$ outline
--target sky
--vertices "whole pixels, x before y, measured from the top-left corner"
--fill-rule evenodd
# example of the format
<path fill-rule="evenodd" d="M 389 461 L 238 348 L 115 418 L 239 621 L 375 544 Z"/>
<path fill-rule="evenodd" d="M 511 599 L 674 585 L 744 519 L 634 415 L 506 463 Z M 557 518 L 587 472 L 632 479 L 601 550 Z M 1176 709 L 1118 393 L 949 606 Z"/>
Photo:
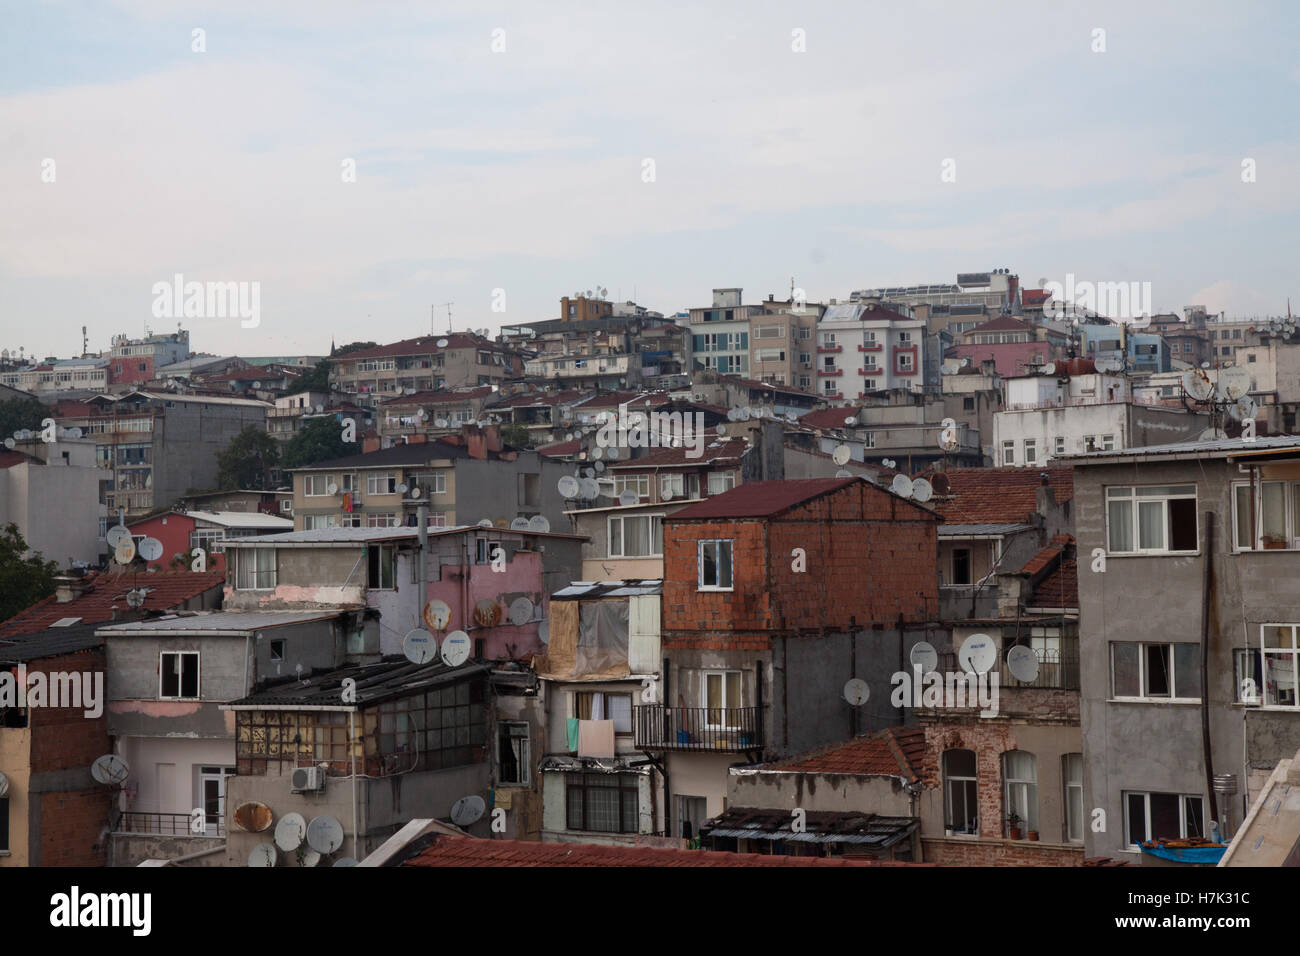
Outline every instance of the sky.
<path fill-rule="evenodd" d="M 1285 314 L 1289 295 L 1300 309 L 1296 216 L 1300 201 L 1300 12 L 1296 3 L 788 2 L 386 3 L 125 0 L 99 3 L 0 1 L 0 346 L 40 356 L 80 355 L 83 324 L 93 353 L 108 348 L 113 335 L 189 329 L 195 351 L 249 356 L 326 353 L 332 341 L 393 341 L 449 327 L 464 331 L 558 318 L 560 296 L 596 288 L 664 313 L 710 304 L 713 287 L 743 287 L 747 303 L 798 287 L 814 302 L 875 286 L 954 282 L 956 273 L 1008 268 L 1029 288 L 1040 281 L 1149 282 L 1156 312 L 1198 303 L 1235 317 Z M 257 324 L 211 313 L 187 318 L 158 299 L 154 285 L 237 281 L 258 292 Z"/>

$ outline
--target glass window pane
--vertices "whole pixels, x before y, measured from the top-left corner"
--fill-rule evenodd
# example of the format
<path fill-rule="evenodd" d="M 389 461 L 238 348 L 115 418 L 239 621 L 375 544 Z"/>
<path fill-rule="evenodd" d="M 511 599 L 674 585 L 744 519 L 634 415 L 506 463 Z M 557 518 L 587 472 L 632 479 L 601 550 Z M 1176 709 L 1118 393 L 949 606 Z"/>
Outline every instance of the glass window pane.
<path fill-rule="evenodd" d="M 947 776 L 976 777 L 976 756 L 974 751 L 963 749 L 947 750 L 944 755 L 945 767 L 944 771 Z"/>
<path fill-rule="evenodd" d="M 1297 687 L 1295 662 L 1296 655 L 1292 652 L 1264 652 L 1265 672 L 1265 704 L 1275 706 L 1297 706 Z"/>
<path fill-rule="evenodd" d="M 732 554 L 732 541 L 726 541 L 718 542 L 718 587 L 732 587 L 732 568 L 731 564 Z"/>
<path fill-rule="evenodd" d="M 1133 502 L 1128 500 L 1112 500 L 1108 504 L 1109 551 L 1119 553 L 1134 551 L 1132 527 Z"/>
<path fill-rule="evenodd" d="M 738 673 L 727 674 L 726 689 L 726 706 L 730 709 L 739 709 L 741 706 L 741 697 L 742 675 Z"/>
<path fill-rule="evenodd" d="M 1145 696 L 1156 697 L 1170 697 L 1171 685 L 1170 663 L 1171 657 L 1171 645 L 1159 644 L 1143 644 L 1145 672 Z"/>
<path fill-rule="evenodd" d="M 1263 646 L 1267 648 L 1284 648 L 1289 649 L 1293 648 L 1293 628 L 1289 625 L 1266 625 L 1262 627 Z"/>
<path fill-rule="evenodd" d="M 1142 844 L 1146 839 L 1145 795 L 1140 793 L 1129 793 L 1127 799 L 1127 826 L 1128 844 L 1133 845 Z"/>
<path fill-rule="evenodd" d="M 1201 671 L 1201 645 L 1188 643 L 1174 644 L 1174 670 L 1176 685 L 1175 697 L 1189 699 L 1199 699 L 1201 695 L 1200 679 Z"/>
<path fill-rule="evenodd" d="M 1250 493 L 1250 485 L 1239 485 L 1234 488 L 1235 512 L 1235 546 L 1240 549 L 1252 548 L 1252 537 L 1250 523 L 1251 516 Z"/>
<path fill-rule="evenodd" d="M 1138 505 L 1139 531 L 1139 550 L 1159 550 L 1164 548 L 1164 523 L 1166 504 L 1161 501 L 1140 501 Z"/>
<path fill-rule="evenodd" d="M 1261 489 L 1260 515 L 1262 544 L 1266 546 L 1273 545 L 1285 545 L 1287 539 L 1285 485 L 1281 482 L 1263 482 Z"/>
<path fill-rule="evenodd" d="M 1182 837 L 1180 817 L 1179 798 L 1176 794 L 1150 793 L 1149 797 L 1151 817 L 1151 838 L 1178 838 Z"/>
<path fill-rule="evenodd" d="M 1187 796 L 1183 798 L 1185 822 L 1185 837 L 1204 837 L 1203 826 L 1202 801 L 1200 797 Z"/>
<path fill-rule="evenodd" d="M 1114 643 L 1112 647 L 1113 677 L 1114 688 L 1113 693 L 1115 697 L 1140 697 L 1138 662 L 1138 645 L 1134 643 Z"/>
<path fill-rule="evenodd" d="M 1175 551 L 1193 551 L 1197 550 L 1198 532 L 1198 522 L 1196 500 L 1191 498 L 1172 500 L 1168 502 L 1169 528 L 1169 548 Z"/>

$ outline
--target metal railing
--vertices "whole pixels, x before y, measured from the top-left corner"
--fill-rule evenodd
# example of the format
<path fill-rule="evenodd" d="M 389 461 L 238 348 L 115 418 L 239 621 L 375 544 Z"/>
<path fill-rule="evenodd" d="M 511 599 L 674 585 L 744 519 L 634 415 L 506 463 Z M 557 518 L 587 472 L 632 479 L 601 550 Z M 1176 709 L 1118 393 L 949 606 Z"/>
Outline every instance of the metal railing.
<path fill-rule="evenodd" d="M 763 708 L 755 707 L 726 709 L 673 707 L 662 705 L 634 706 L 634 725 L 636 745 L 639 749 L 689 751 L 739 751 L 759 749 L 763 746 Z"/>
<path fill-rule="evenodd" d="M 214 824 L 205 817 L 205 825 L 203 831 L 197 831 L 192 828 L 192 814 L 143 811 L 125 811 L 118 814 L 112 825 L 112 832 L 119 833 L 148 834 L 174 836 L 220 836 L 225 834 L 224 817 L 218 816 Z"/>
<path fill-rule="evenodd" d="M 1032 682 L 1021 681 L 1014 677 L 1006 662 L 1006 653 L 1012 645 L 1006 645 L 1001 653 L 997 667 L 1000 686 L 1004 688 L 1020 688 L 1080 690 L 1080 657 L 1077 641 L 1063 641 L 1059 649 L 1050 649 L 1039 652 L 1038 674 Z M 939 652 L 937 668 L 940 674 L 952 673 L 959 674 L 963 673 L 956 651 Z"/>

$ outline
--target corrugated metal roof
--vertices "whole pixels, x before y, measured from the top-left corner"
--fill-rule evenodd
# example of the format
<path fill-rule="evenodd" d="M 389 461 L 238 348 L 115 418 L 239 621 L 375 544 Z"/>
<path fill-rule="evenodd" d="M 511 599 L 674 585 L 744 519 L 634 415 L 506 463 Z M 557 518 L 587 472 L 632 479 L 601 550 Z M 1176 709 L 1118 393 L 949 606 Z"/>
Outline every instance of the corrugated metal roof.
<path fill-rule="evenodd" d="M 1300 437 L 1290 436 L 1270 436 L 1248 441 L 1239 438 L 1210 441 L 1179 442 L 1165 445 L 1141 446 L 1119 450 L 1103 451 L 1064 456 L 1057 460 L 1069 461 L 1078 466 L 1128 460 L 1133 458 L 1159 456 L 1220 457 L 1266 452 L 1294 452 L 1300 455 Z"/>
<path fill-rule="evenodd" d="M 575 582 L 552 594 L 552 599 L 587 599 L 655 594 L 661 594 L 663 589 L 663 579 L 629 579 L 623 581 Z"/>
<path fill-rule="evenodd" d="M 104 640 L 96 635 L 97 626 L 83 624 L 51 629 L 0 643 L 0 663 L 15 663 L 72 653 L 102 646 Z"/>
<path fill-rule="evenodd" d="M 401 655 L 393 655 L 376 662 L 349 666 L 311 674 L 305 681 L 292 677 L 259 692 L 227 704 L 222 708 L 241 710 L 311 708 L 358 709 L 388 700 L 421 693 L 432 687 L 462 681 L 490 673 L 491 664 L 472 662 L 453 668 L 439 661 L 421 665 L 414 664 Z M 345 680 L 355 681 L 355 704 L 344 704 L 341 691 Z"/>
<path fill-rule="evenodd" d="M 792 831 L 793 819 L 789 811 L 763 808 L 733 807 L 700 825 L 700 836 L 708 838 L 715 837 L 807 843 L 839 843 L 868 845 L 877 848 L 888 848 L 910 837 L 919 827 L 919 820 L 909 817 L 889 817 L 860 812 L 814 811 L 806 813 L 803 832 Z"/>
<path fill-rule="evenodd" d="M 944 523 L 939 526 L 938 533 L 940 537 L 953 536 L 994 535 L 1008 534 L 1033 529 L 1030 525 L 1019 523 L 989 524 L 954 524 Z"/>
<path fill-rule="evenodd" d="M 261 528 L 292 529 L 293 520 L 260 512 L 244 512 L 224 511 L 220 512 L 190 511 L 186 515 L 198 521 L 203 521 L 227 528 Z"/>

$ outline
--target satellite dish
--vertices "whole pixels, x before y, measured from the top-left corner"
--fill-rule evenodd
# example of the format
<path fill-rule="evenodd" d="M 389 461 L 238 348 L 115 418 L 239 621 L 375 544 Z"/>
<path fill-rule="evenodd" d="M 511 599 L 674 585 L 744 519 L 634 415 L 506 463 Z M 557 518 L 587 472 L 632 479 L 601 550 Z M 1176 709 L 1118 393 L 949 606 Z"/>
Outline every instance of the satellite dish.
<path fill-rule="evenodd" d="M 594 460 L 600 459 L 603 455 L 605 450 L 598 446 L 590 450 L 590 457 Z"/>
<path fill-rule="evenodd" d="M 317 866 L 321 858 L 321 854 L 313 849 L 308 849 L 302 855 L 300 865 L 304 867 L 313 867 Z"/>
<path fill-rule="evenodd" d="M 438 418 L 435 422 L 435 426 L 439 428 L 447 428 L 449 424 L 448 420 L 444 418 Z"/>
<path fill-rule="evenodd" d="M 606 456 L 611 460 L 618 460 L 620 456 L 620 453 L 617 447 L 611 447 L 606 450 Z M 600 457 L 595 455 L 592 457 Z"/>
<path fill-rule="evenodd" d="M 538 514 L 529 519 L 529 531 L 536 533 L 548 533 L 550 529 L 549 521 L 545 516 Z"/>
<path fill-rule="evenodd" d="M 870 691 L 867 683 L 860 679 L 854 678 L 846 682 L 843 689 L 844 699 L 853 706 L 860 706 L 868 700 Z"/>
<path fill-rule="evenodd" d="M 580 482 L 580 494 L 583 499 L 589 500 L 593 500 L 599 497 L 600 491 L 599 486 L 596 480 L 591 478 L 583 478 Z"/>
<path fill-rule="evenodd" d="M 909 661 L 913 667 L 921 666 L 923 675 L 932 673 L 937 669 L 938 661 L 938 654 L 935 648 L 929 642 L 921 641 L 911 647 L 909 654 Z"/>
<path fill-rule="evenodd" d="M 354 867 L 358 865 L 358 860 L 352 857 L 343 857 L 333 862 L 333 867 Z"/>
<path fill-rule="evenodd" d="M 839 445 L 833 450 L 832 459 L 837 465 L 841 465 L 847 464 L 851 457 L 851 449 L 846 445 Z"/>
<path fill-rule="evenodd" d="M 564 475 L 558 480 L 557 485 L 559 492 L 564 498 L 569 499 L 578 497 L 581 489 L 578 479 L 570 475 Z"/>
<path fill-rule="evenodd" d="M 237 828 L 246 832 L 261 832 L 267 830 L 271 825 L 273 818 L 272 812 L 268 806 L 260 802 L 250 801 L 239 805 L 234 811 L 233 822 Z"/>
<path fill-rule="evenodd" d="M 423 493 L 419 487 L 415 485 L 411 485 L 409 489 L 410 497 L 417 499 L 421 497 Z"/>
<path fill-rule="evenodd" d="M 1228 368 L 1220 371 L 1218 378 L 1218 391 L 1221 396 L 1228 401 L 1234 402 L 1246 396 L 1249 392 L 1251 384 L 1250 374 L 1244 369 L 1240 368 Z"/>
<path fill-rule="evenodd" d="M 146 537 L 140 543 L 138 547 L 140 555 L 145 561 L 150 562 L 155 561 L 162 557 L 164 550 L 162 543 L 157 539 L 150 537 Z"/>
<path fill-rule="evenodd" d="M 286 852 L 293 852 L 302 844 L 307 832 L 307 820 L 300 814 L 293 811 L 282 816 L 276 825 L 274 835 L 275 845 Z"/>
<path fill-rule="evenodd" d="M 314 817 L 307 826 L 306 837 L 309 847 L 322 855 L 331 854 L 342 846 L 344 838 L 344 829 L 336 818 L 326 815 Z"/>
<path fill-rule="evenodd" d="M 451 812 L 452 822 L 458 826 L 463 827 L 471 825 L 482 817 L 486 809 L 486 802 L 480 795 L 471 795 L 462 798 L 453 805 Z"/>
<path fill-rule="evenodd" d="M 997 650 L 992 638 L 985 634 L 972 634 L 965 639 L 959 651 L 958 658 L 960 664 L 967 673 L 985 674 L 997 660 Z"/>
<path fill-rule="evenodd" d="M 91 766 L 91 774 L 94 780 L 102 784 L 111 786 L 121 784 L 129 774 L 129 766 L 124 759 L 114 754 L 106 754 L 96 759 Z"/>
<path fill-rule="evenodd" d="M 255 389 L 259 389 L 262 387 L 262 383 L 259 381 L 255 381 L 252 387 Z"/>
<path fill-rule="evenodd" d="M 436 630 L 441 630 L 445 628 L 450 619 L 451 611 L 450 605 L 441 600 L 435 599 L 428 602 L 422 612 L 422 618 L 427 627 Z"/>
<path fill-rule="evenodd" d="M 596 461 L 593 465 L 594 471 L 599 474 L 605 470 L 605 463 L 601 461 Z"/>
<path fill-rule="evenodd" d="M 408 490 L 408 485 L 405 483 L 399 483 L 395 486 L 395 490 L 400 494 L 405 494 Z"/>
<path fill-rule="evenodd" d="M 463 630 L 456 630 L 447 635 L 442 645 L 441 656 L 443 663 L 450 667 L 457 667 L 466 662 L 469 658 L 471 646 L 469 636 Z"/>
<path fill-rule="evenodd" d="M 1255 419 L 1258 407 L 1256 401 L 1248 395 L 1245 395 L 1235 401 L 1228 409 L 1229 413 L 1235 420 L 1240 421 Z"/>
<path fill-rule="evenodd" d="M 1030 648 L 1023 645 L 1016 645 L 1009 650 L 1006 656 L 1006 660 L 1008 668 L 1014 678 L 1022 683 L 1031 683 L 1038 677 L 1039 665 L 1037 654 Z"/>
<path fill-rule="evenodd" d="M 846 426 L 852 426 L 856 424 L 856 415 L 850 415 L 845 418 L 844 422 Z"/>
<path fill-rule="evenodd" d="M 1197 401 L 1206 401 L 1214 394 L 1215 386 L 1204 369 L 1188 369 L 1182 374 L 1181 381 L 1182 387 L 1187 394 Z"/>
<path fill-rule="evenodd" d="M 441 338 L 437 340 L 436 345 L 439 348 L 446 348 L 450 342 L 445 338 Z"/>
<path fill-rule="evenodd" d="M 485 518 L 480 520 L 477 524 L 481 527 L 491 528 L 494 527 L 492 520 L 487 518 Z"/>
<path fill-rule="evenodd" d="M 136 554 L 136 547 L 134 541 L 129 536 L 126 540 L 121 542 L 115 549 L 114 557 L 117 562 L 121 564 L 128 564 L 132 562 Z"/>
<path fill-rule="evenodd" d="M 115 550 L 123 541 L 131 541 L 131 535 L 129 529 L 122 525 L 117 525 L 108 530 L 106 537 L 108 545 Z"/>
<path fill-rule="evenodd" d="M 127 591 L 125 596 L 128 606 L 134 609 L 143 606 L 147 592 L 142 588 L 132 589 Z"/>
<path fill-rule="evenodd" d="M 895 476 L 891 484 L 891 490 L 897 495 L 904 498 L 912 497 L 914 486 L 912 479 L 905 475 L 900 474 Z"/>
<path fill-rule="evenodd" d="M 512 602 L 509 608 L 508 615 L 510 622 L 516 626 L 521 626 L 532 621 L 534 610 L 534 603 L 526 597 L 519 597 Z"/>
<path fill-rule="evenodd" d="M 539 623 L 538 632 L 539 639 L 544 645 L 549 643 L 549 621 L 543 621 Z"/>
<path fill-rule="evenodd" d="M 919 502 L 925 502 L 930 500 L 933 496 L 934 490 L 930 482 L 925 479 L 916 479 L 913 483 L 912 495 L 915 500 Z"/>
<path fill-rule="evenodd" d="M 836 472 L 835 477 L 840 479 L 845 478 L 849 478 L 853 477 L 853 473 L 846 469 L 841 469 Z"/>
<path fill-rule="evenodd" d="M 403 655 L 414 664 L 421 665 L 432 662 L 437 657 L 438 645 L 436 637 L 428 631 L 422 628 L 414 628 L 403 637 L 402 648 Z"/>
<path fill-rule="evenodd" d="M 12 450 L 16 444 L 15 439 L 11 437 L 4 439 L 4 443 L 7 448 Z"/>
<path fill-rule="evenodd" d="M 634 506 L 640 503 L 640 496 L 635 492 L 630 490 L 626 490 L 619 495 L 619 504 L 622 506 Z"/>
<path fill-rule="evenodd" d="M 528 531 L 530 528 L 530 523 L 528 518 L 520 516 L 512 520 L 510 525 L 510 529 L 516 531 Z"/>
<path fill-rule="evenodd" d="M 248 867 L 275 867 L 277 860 L 277 854 L 275 845 L 271 843 L 260 843 L 255 846 L 248 856 Z"/>
<path fill-rule="evenodd" d="M 333 495 L 337 494 L 339 490 L 339 486 L 336 482 L 330 481 L 327 485 L 327 492 L 329 495 Z"/>

